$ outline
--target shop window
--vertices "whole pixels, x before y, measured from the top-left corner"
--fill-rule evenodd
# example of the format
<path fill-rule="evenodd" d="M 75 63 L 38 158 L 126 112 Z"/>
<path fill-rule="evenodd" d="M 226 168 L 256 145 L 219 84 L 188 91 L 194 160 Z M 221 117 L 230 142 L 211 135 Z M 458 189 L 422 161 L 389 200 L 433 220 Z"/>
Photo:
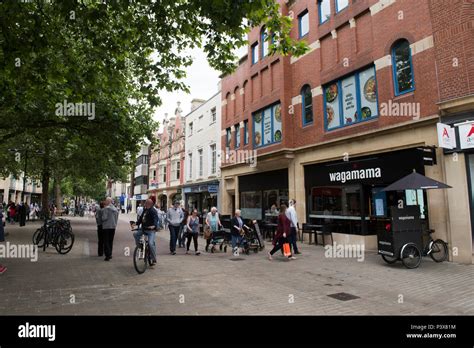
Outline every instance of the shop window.
<path fill-rule="evenodd" d="M 345 185 L 347 186 L 334 187 L 330 186 L 326 187 L 316 187 L 311 190 L 312 208 L 311 217 L 327 219 L 339 219 L 344 220 L 345 218 L 354 216 L 361 217 L 361 185 Z"/>
<path fill-rule="evenodd" d="M 340 12 L 341 11 L 346 8 L 349 4 L 349 0 L 336 0 L 336 13 Z"/>
<path fill-rule="evenodd" d="M 246 219 L 251 219 L 262 220 L 262 196 L 261 191 L 250 191 L 246 192 L 241 192 L 240 195 L 241 203 L 240 208 L 242 213 L 242 217 Z"/>
<path fill-rule="evenodd" d="M 305 36 L 309 33 L 309 14 L 307 10 L 306 10 L 301 14 L 299 15 L 298 20 L 299 34 L 299 38 L 301 38 Z"/>
<path fill-rule="evenodd" d="M 252 60 L 252 64 L 256 64 L 258 62 L 259 58 L 259 48 L 258 41 L 251 46 Z"/>
<path fill-rule="evenodd" d="M 318 8 L 319 16 L 319 23 L 321 24 L 326 22 L 330 18 L 331 14 L 331 9 L 330 0 L 319 0 Z"/>
<path fill-rule="evenodd" d="M 360 122 L 368 120 L 378 116 L 377 87 L 374 67 L 370 67 L 347 77 L 343 79 L 332 83 L 324 87 L 324 99 L 325 129 L 330 130 Z"/>
<path fill-rule="evenodd" d="M 313 122 L 313 117 L 312 98 L 312 94 L 310 85 L 306 85 L 301 89 L 302 104 L 303 126 L 310 124 Z"/>
<path fill-rule="evenodd" d="M 282 140 L 282 130 L 281 107 L 279 103 L 278 103 L 257 112 L 253 114 L 253 126 L 254 132 L 253 136 L 254 142 L 254 147 L 261 147 L 263 146 L 281 142 Z"/>
<path fill-rule="evenodd" d="M 409 43 L 407 40 L 401 40 L 396 42 L 392 49 L 392 63 L 393 75 L 395 91 L 395 95 L 399 95 L 410 92 L 414 90 L 414 84 L 413 71 L 411 51 Z"/>

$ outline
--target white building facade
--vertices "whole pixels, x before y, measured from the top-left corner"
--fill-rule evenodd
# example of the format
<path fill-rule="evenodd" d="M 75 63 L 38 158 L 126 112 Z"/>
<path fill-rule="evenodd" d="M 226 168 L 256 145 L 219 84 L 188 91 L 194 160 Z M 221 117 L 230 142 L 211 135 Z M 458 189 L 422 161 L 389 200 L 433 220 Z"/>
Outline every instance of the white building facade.
<path fill-rule="evenodd" d="M 197 209 L 199 213 L 209 211 L 211 207 L 216 206 L 219 210 L 220 202 L 219 196 L 220 166 L 221 114 L 221 92 L 219 92 L 206 101 L 196 99 L 192 101 L 192 111 L 186 116 L 185 129 L 185 177 L 183 189 L 185 207 L 189 209 Z"/>

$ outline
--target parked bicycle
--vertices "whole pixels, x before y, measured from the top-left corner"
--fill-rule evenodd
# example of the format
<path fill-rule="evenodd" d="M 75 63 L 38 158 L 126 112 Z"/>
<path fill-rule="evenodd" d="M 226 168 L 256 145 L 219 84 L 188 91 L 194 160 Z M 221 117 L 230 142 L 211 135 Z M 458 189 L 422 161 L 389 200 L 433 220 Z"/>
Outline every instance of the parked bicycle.
<path fill-rule="evenodd" d="M 72 249 L 74 242 L 75 238 L 69 220 L 63 219 L 54 220 L 46 221 L 44 225 L 40 228 L 36 230 L 32 237 L 34 246 L 35 245 L 41 248 L 45 251 L 48 246 L 51 245 L 55 247 L 56 251 L 60 254 L 65 254 L 69 253 Z"/>

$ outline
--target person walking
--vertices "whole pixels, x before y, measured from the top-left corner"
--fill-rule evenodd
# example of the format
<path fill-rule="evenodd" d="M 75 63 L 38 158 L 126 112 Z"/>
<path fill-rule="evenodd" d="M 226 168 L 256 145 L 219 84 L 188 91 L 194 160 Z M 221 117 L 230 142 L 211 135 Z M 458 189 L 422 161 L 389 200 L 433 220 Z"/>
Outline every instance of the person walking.
<path fill-rule="evenodd" d="M 193 209 L 192 214 L 188 216 L 186 225 L 187 233 L 186 232 L 187 238 L 186 253 L 188 255 L 191 242 L 192 239 L 194 242 L 195 255 L 200 255 L 200 252 L 198 250 L 198 246 L 199 224 L 199 220 L 198 213 L 197 209 Z"/>
<path fill-rule="evenodd" d="M 160 227 L 161 224 L 159 220 L 158 214 L 154 206 L 153 200 L 149 199 L 145 201 L 145 207 L 142 214 L 138 217 L 137 222 L 138 230 L 134 234 L 134 238 L 137 246 L 139 245 L 141 236 L 146 233 L 148 239 L 148 243 L 149 243 L 152 256 L 152 268 L 156 263 L 156 255 L 157 257 L 155 237 L 156 232 Z"/>
<path fill-rule="evenodd" d="M 26 222 L 26 216 L 27 212 L 26 205 L 24 202 L 21 202 L 18 209 L 19 220 L 19 224 L 21 227 L 25 226 Z"/>
<path fill-rule="evenodd" d="M 5 240 L 4 225 L 3 227 L 4 219 L 4 215 L 3 206 L 4 205 L 0 204 L 0 242 L 4 242 Z M 2 274 L 6 272 L 7 268 L 1 264 L 0 265 L 0 274 Z"/>
<path fill-rule="evenodd" d="M 105 257 L 104 261 L 109 261 L 112 259 L 113 245 L 114 237 L 118 219 L 118 211 L 112 203 L 112 199 L 109 197 L 107 197 L 104 203 L 104 208 L 100 210 L 101 212 L 101 219 L 103 232 L 104 248 Z"/>
<path fill-rule="evenodd" d="M 142 215 L 143 211 L 143 207 L 141 203 L 140 203 L 138 207 L 137 208 L 136 213 L 137 211 L 137 218 Z"/>
<path fill-rule="evenodd" d="M 15 219 L 16 211 L 15 205 L 11 200 L 8 206 L 8 215 L 10 223 L 10 224 L 14 224 L 15 223 Z"/>
<path fill-rule="evenodd" d="M 221 227 L 222 229 L 222 225 L 220 221 L 218 212 L 216 207 L 212 207 L 210 212 L 207 215 L 205 220 L 205 224 L 210 232 L 210 234 L 206 240 L 206 245 L 205 249 L 207 253 L 210 243 L 212 239 L 212 233 L 217 232 Z"/>
<path fill-rule="evenodd" d="M 291 221 L 291 229 L 289 237 L 289 242 L 294 254 L 301 254 L 298 250 L 297 244 L 297 240 L 298 232 L 297 234 L 298 222 L 297 215 L 295 207 L 296 205 L 296 200 L 292 199 L 289 202 L 290 207 L 286 209 L 286 214 L 287 218 Z"/>
<path fill-rule="evenodd" d="M 104 203 L 100 201 L 100 208 L 97 208 L 95 212 L 95 217 L 97 226 L 98 246 L 98 257 L 102 257 L 104 253 L 104 236 L 102 224 L 101 209 L 105 208 L 104 207 Z"/>
<path fill-rule="evenodd" d="M 166 217 L 168 222 L 170 233 L 170 252 L 173 256 L 176 254 L 176 246 L 181 224 L 184 218 L 184 213 L 180 205 L 180 201 L 174 201 L 173 206 L 168 209 Z"/>
<path fill-rule="evenodd" d="M 186 237 L 185 235 L 187 231 L 187 227 L 186 227 L 189 215 L 190 215 L 188 211 L 189 210 L 183 209 L 184 217 L 183 215 L 183 220 L 181 224 L 178 236 L 178 246 L 179 248 L 183 248 L 185 247 Z"/>
<path fill-rule="evenodd" d="M 269 260 L 273 260 L 272 256 L 279 250 L 282 249 L 284 243 L 288 243 L 288 238 L 291 232 L 291 220 L 287 216 L 287 207 L 283 203 L 280 207 L 280 213 L 278 217 L 278 224 L 275 236 L 273 243 L 274 247 L 269 253 L 268 251 L 268 256 Z M 287 258 L 291 260 L 297 259 L 291 255 Z"/>

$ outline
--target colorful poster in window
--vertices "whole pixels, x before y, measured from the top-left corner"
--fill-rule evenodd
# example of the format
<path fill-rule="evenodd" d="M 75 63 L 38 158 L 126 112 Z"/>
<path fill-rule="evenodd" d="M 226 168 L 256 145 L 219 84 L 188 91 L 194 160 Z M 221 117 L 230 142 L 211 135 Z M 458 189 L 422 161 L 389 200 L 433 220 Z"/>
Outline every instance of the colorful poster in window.
<path fill-rule="evenodd" d="M 282 141 L 282 121 L 281 108 L 280 104 L 278 104 L 273 107 L 274 126 L 273 127 L 273 140 L 274 142 L 278 142 Z"/>
<path fill-rule="evenodd" d="M 378 115 L 377 98 L 377 89 L 375 77 L 375 71 L 373 67 L 359 73 L 359 86 L 361 98 L 361 115 L 360 119 L 364 120 Z"/>
<path fill-rule="evenodd" d="M 335 83 L 325 88 L 326 110 L 326 116 L 327 128 L 330 129 L 340 126 L 340 121 L 339 98 L 339 90 L 338 85 L 339 84 Z"/>
<path fill-rule="evenodd" d="M 272 126 L 271 113 L 271 109 L 269 108 L 264 110 L 263 115 L 264 115 L 263 120 L 264 133 L 263 138 L 263 144 L 268 144 L 272 143 Z"/>
<path fill-rule="evenodd" d="M 254 116 L 254 146 L 257 147 L 262 145 L 263 144 L 262 139 L 262 112 L 257 112 Z"/>
<path fill-rule="evenodd" d="M 350 124 L 358 120 L 357 113 L 357 102 L 356 87 L 356 83 L 355 76 L 351 76 L 341 81 L 342 91 L 343 119 L 344 125 Z"/>

